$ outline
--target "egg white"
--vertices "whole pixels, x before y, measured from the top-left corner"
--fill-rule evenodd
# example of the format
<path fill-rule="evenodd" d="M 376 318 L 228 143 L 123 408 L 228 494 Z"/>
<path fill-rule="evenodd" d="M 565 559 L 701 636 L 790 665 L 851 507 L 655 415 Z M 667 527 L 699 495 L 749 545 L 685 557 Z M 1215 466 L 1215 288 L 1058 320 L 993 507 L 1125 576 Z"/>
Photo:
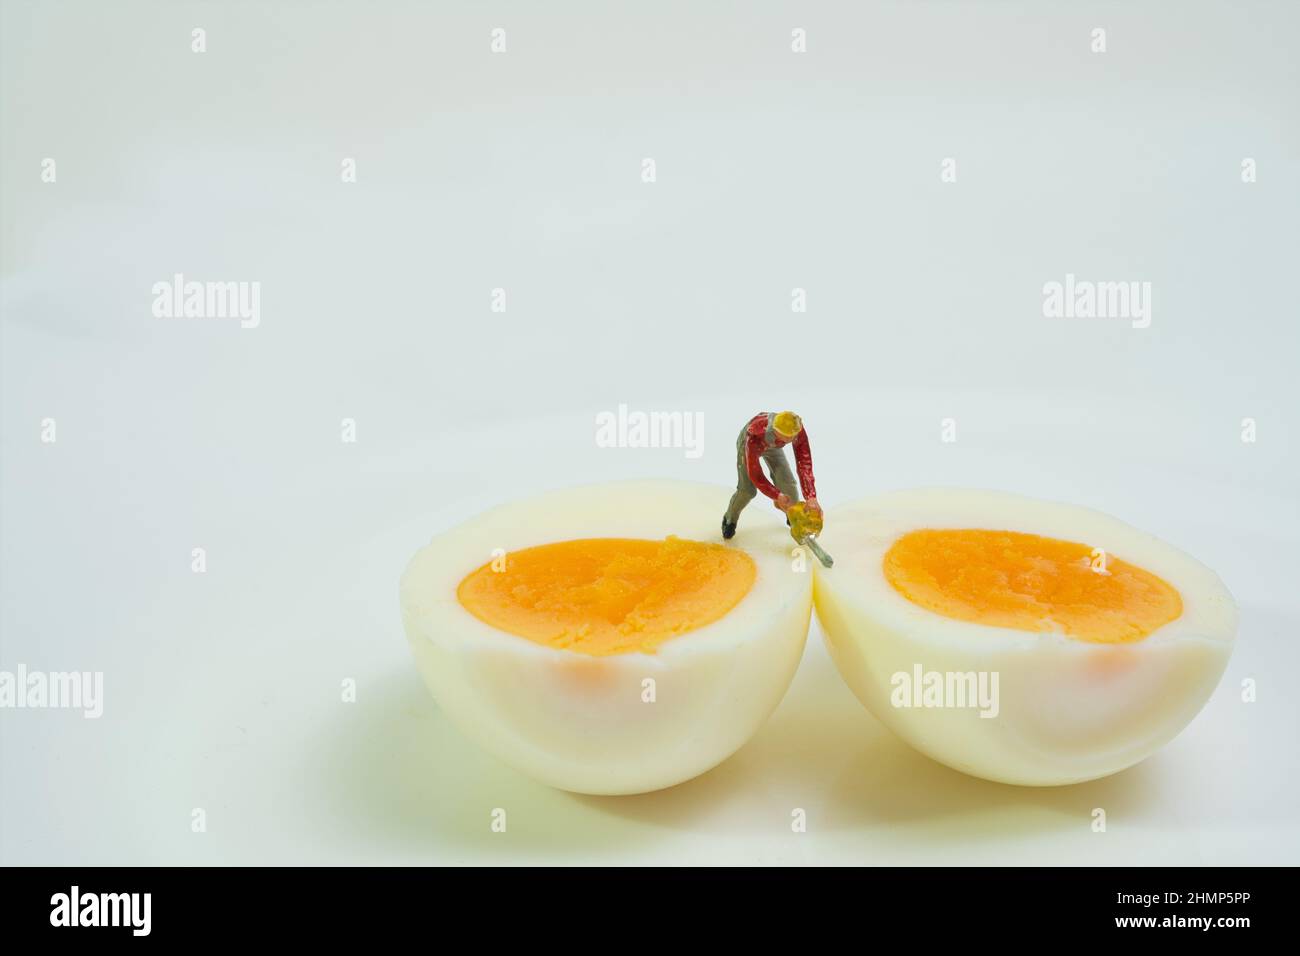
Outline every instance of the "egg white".
<path fill-rule="evenodd" d="M 1059 785 L 1099 778 L 1134 765 L 1176 736 L 1202 708 L 1225 670 L 1236 634 L 1237 610 L 1230 593 L 1213 571 L 1179 550 L 1112 517 L 1093 510 L 1004 493 L 936 488 L 895 492 L 863 499 L 828 512 L 822 542 L 837 559 L 833 570 L 816 569 L 815 602 L 830 653 L 847 684 L 871 713 L 917 750 L 957 770 L 994 781 L 1026 785 Z M 1005 530 L 1053 537 L 1089 545 L 1159 576 L 1180 592 L 1183 614 L 1136 643 L 1097 644 L 1056 633 L 1036 633 L 949 619 L 904 599 L 883 576 L 883 555 L 903 533 L 924 528 Z M 982 718 L 977 708 L 894 706 L 894 674 L 913 673 L 918 664 L 925 673 L 998 673 L 997 716 Z"/>
<path fill-rule="evenodd" d="M 755 562 L 757 573 L 752 589 L 728 614 L 710 624 L 663 642 L 652 654 L 638 652 L 597 657 L 545 646 L 487 625 L 462 607 L 455 592 L 463 577 L 492 559 L 494 549 L 514 550 L 571 539 L 619 537 L 661 540 L 671 534 L 685 539 L 722 543 L 719 524 L 732 489 L 684 482 L 637 480 L 560 490 L 499 507 L 439 536 L 414 556 L 401 579 L 400 598 L 405 629 L 420 672 L 441 708 L 462 731 L 503 762 L 536 779 L 562 789 L 595 794 L 647 792 L 681 783 L 715 766 L 740 748 L 760 727 L 785 694 L 801 659 L 811 614 L 813 575 L 808 561 L 791 553 L 795 546 L 779 516 L 751 507 L 729 547 L 742 548 Z M 653 681 L 654 702 L 646 702 L 648 679 Z"/>

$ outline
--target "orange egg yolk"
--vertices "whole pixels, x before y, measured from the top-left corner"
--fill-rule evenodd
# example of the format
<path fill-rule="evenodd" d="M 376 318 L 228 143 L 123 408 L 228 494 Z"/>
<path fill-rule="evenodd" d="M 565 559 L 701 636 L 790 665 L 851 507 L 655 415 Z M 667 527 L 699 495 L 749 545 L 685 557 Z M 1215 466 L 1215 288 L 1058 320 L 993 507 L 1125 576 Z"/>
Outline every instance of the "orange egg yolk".
<path fill-rule="evenodd" d="M 670 537 L 662 541 L 635 539 L 582 539 L 540 545 L 508 554 L 503 562 L 490 562 L 467 575 L 457 589 L 458 600 L 468 612 L 492 627 L 547 646 L 598 656 L 634 652 L 653 653 L 662 642 L 705 626 L 725 616 L 747 595 L 758 573 L 752 557 L 742 551 L 720 545 Z"/>
<path fill-rule="evenodd" d="M 1058 632 L 1077 639 L 1101 643 L 1137 642 L 1181 615 L 1183 606 L 1179 592 L 1160 577 L 1086 545 L 1032 534 L 987 530 L 924 530 L 903 534 L 884 555 L 883 568 L 887 581 L 907 600 L 944 617 L 985 625 L 1035 632 Z"/>

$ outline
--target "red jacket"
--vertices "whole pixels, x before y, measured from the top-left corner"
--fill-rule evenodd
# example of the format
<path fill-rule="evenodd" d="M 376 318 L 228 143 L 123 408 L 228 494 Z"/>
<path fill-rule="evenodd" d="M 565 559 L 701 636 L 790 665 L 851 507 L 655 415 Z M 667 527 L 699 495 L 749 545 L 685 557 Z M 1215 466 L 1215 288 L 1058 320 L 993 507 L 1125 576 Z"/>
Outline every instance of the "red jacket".
<path fill-rule="evenodd" d="M 759 463 L 763 452 L 772 448 L 779 448 L 790 442 L 772 431 L 772 442 L 768 442 L 769 413 L 759 413 L 750 420 L 745 429 L 747 434 L 745 457 L 747 473 L 757 489 L 766 496 L 775 501 L 780 492 L 765 475 Z M 810 447 L 806 428 L 802 428 L 792 441 L 795 461 L 795 469 L 804 499 L 816 499 L 816 493 Z"/>

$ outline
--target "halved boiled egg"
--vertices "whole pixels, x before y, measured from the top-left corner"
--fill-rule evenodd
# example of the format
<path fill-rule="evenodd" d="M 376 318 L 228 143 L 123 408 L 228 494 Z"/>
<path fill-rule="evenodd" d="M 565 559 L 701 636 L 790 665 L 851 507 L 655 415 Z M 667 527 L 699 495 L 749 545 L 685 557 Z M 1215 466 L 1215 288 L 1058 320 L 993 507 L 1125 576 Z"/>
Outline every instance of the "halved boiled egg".
<path fill-rule="evenodd" d="M 420 671 L 442 710 L 467 734 L 502 761 L 543 782 L 568 790 L 600 794 L 645 792 L 678 784 L 715 766 L 742 746 L 773 711 L 789 687 L 803 651 L 812 608 L 812 575 L 779 521 L 755 521 L 733 542 L 718 541 L 718 518 L 732 490 L 683 482 L 643 481 L 606 484 L 559 491 L 497 508 L 438 537 L 414 556 L 401 579 L 400 597 L 405 629 Z"/>
<path fill-rule="evenodd" d="M 996 492 L 926 489 L 878 495 L 836 509 L 827 516 L 824 543 L 837 559 L 833 570 L 816 573 L 815 602 L 832 657 L 849 686 L 871 713 L 916 749 L 955 769 L 994 781 L 1027 785 L 1059 785 L 1102 777 L 1136 764 L 1178 734 L 1204 705 L 1224 671 L 1235 640 L 1237 613 L 1233 599 L 1214 572 L 1179 550 L 1106 515 L 1088 509 Z"/>

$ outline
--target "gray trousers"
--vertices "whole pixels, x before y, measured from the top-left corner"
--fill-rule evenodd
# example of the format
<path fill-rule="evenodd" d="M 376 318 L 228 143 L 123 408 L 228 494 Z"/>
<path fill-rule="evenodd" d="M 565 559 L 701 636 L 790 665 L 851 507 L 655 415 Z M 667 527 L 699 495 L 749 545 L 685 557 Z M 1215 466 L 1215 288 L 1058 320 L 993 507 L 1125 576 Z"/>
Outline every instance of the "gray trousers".
<path fill-rule="evenodd" d="M 749 476 L 746 465 L 747 428 L 741 430 L 737 443 L 737 488 L 731 499 L 724 518 L 730 524 L 737 523 L 741 512 L 757 494 L 757 489 Z M 761 458 L 766 465 L 772 483 L 793 502 L 799 500 L 798 486 L 783 449 L 774 447 L 763 452 Z"/>

